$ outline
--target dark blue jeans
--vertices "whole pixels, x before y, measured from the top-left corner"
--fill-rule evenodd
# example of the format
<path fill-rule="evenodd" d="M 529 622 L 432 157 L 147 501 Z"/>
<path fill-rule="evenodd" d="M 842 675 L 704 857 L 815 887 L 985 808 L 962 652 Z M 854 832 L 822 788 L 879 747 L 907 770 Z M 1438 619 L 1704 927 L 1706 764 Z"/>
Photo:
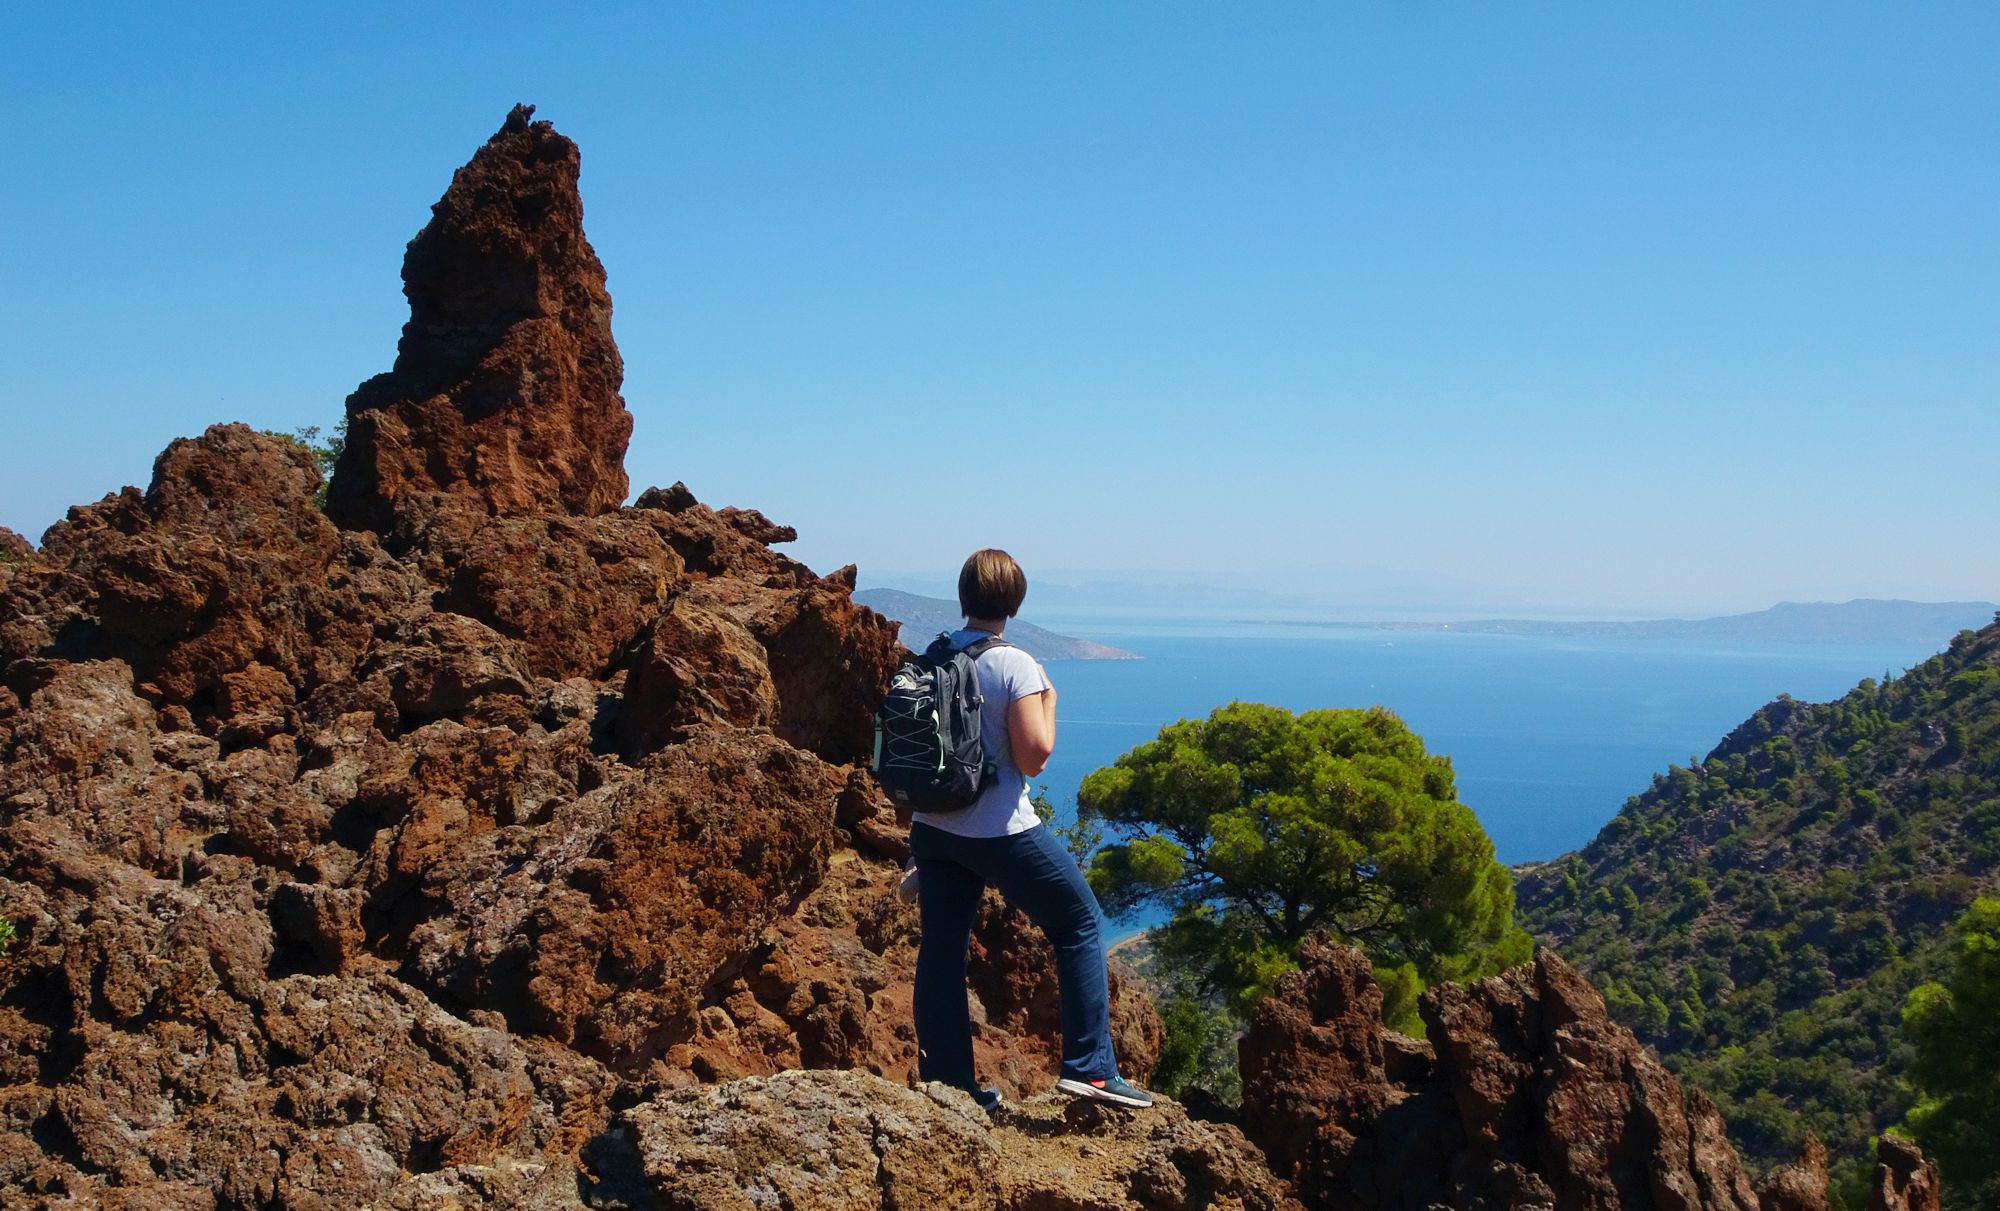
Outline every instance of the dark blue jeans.
<path fill-rule="evenodd" d="M 914 993 L 920 1079 L 938 1081 L 970 1091 L 976 1088 L 966 981 L 969 938 L 984 889 L 989 883 L 1040 928 L 1055 951 L 1061 1003 L 1062 1077 L 1084 1080 L 1108 1079 L 1117 1073 L 1110 1033 L 1107 973 L 1100 909 L 1075 860 L 1042 825 L 1008 837 L 967 838 L 919 823 L 912 827 L 911 846 L 918 870 L 921 934 Z"/>

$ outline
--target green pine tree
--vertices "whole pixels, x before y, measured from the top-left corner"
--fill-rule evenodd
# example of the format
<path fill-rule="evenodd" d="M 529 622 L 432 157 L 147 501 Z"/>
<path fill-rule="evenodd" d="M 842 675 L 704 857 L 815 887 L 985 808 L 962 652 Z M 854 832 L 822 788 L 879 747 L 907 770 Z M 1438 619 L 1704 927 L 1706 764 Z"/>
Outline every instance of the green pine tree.
<path fill-rule="evenodd" d="M 1450 761 L 1426 752 L 1420 739 L 1385 708 L 1321 710 L 1298 715 L 1266 705 L 1233 702 L 1202 720 L 1183 720 L 1084 779 L 1078 797 L 1080 818 L 1103 822 L 1116 839 L 1095 855 L 1090 881 L 1110 912 L 1151 904 L 1172 908 L 1172 920 L 1154 934 L 1155 948 L 1173 962 L 1203 969 L 1210 984 L 1241 1007 L 1296 965 L 1299 941 L 1319 929 L 1364 949 L 1373 959 L 1387 995 L 1386 1019 L 1410 1026 L 1417 993 L 1430 982 L 1481 977 L 1528 958 L 1532 942 L 1514 923 L 1512 883 L 1472 811 L 1458 801 Z"/>

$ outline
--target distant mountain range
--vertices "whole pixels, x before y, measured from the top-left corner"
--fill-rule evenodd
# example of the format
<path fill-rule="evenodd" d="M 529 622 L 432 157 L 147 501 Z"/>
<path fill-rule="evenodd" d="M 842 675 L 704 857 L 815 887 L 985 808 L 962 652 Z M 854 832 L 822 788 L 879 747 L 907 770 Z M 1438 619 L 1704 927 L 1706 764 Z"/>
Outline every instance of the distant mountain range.
<path fill-rule="evenodd" d="M 1479 634 L 1724 641 L 1828 643 L 1942 644 L 1960 630 L 1978 629 L 1993 622 L 2000 606 L 1990 602 L 1927 603 L 1898 600 L 1859 599 L 1843 603 L 1781 603 L 1763 611 L 1694 620 L 1585 621 L 1518 619 L 1494 619 L 1453 622 L 1298 622 L 1299 626 L 1374 629 L 1411 632 L 1451 632 Z"/>
<path fill-rule="evenodd" d="M 856 591 L 854 600 L 901 624 L 901 641 L 912 650 L 921 651 L 941 632 L 954 630 L 964 624 L 957 602 L 883 588 Z M 1102 644 L 1058 634 L 1016 619 L 1008 624 L 1005 638 L 1039 660 L 1116 660 L 1141 659 L 1136 653 Z"/>

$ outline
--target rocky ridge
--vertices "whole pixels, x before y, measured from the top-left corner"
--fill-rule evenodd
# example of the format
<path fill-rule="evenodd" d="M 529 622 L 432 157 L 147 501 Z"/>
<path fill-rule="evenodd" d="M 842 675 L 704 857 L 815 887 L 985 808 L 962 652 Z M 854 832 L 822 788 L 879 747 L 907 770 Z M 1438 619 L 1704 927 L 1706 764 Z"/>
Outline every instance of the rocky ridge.
<path fill-rule="evenodd" d="M 853 568 L 822 576 L 770 548 L 793 534 L 753 510 L 708 508 L 678 483 L 623 505 L 626 413 L 601 266 L 582 234 L 576 147 L 521 107 L 456 176 L 404 266 L 412 313 L 393 369 L 348 399 L 348 444 L 321 510 L 310 452 L 235 424 L 169 446 L 150 483 L 74 509 L 35 546 L 0 530 L 0 911 L 20 932 L 0 971 L 0 1206 L 161 1208 L 514 1206 L 1143 1208 L 1756 1206 L 1712 1111 L 1682 1090 L 1556 959 L 1426 999 L 1427 1044 L 1385 1032 L 1365 958 L 1319 945 L 1244 1040 L 1246 1099 L 1240 1127 L 1163 1108 L 1134 1117 L 1049 1101 L 1056 997 L 1044 943 L 1020 916 L 988 904 L 970 962 L 980 1069 L 1018 1105 L 990 1121 L 954 1092 L 914 1087 L 909 1005 L 916 921 L 892 894 L 905 841 L 863 767 L 871 705 L 901 653 L 893 624 L 852 602 Z M 1124 981 L 1115 996 L 1121 1058 L 1141 1078 L 1159 1042 L 1159 1019 Z M 1881 1169 L 1883 1207 L 1935 1208 L 1935 1173 L 1899 1151 Z M 1763 1205 L 1811 1206 L 1810 1165 Z"/>

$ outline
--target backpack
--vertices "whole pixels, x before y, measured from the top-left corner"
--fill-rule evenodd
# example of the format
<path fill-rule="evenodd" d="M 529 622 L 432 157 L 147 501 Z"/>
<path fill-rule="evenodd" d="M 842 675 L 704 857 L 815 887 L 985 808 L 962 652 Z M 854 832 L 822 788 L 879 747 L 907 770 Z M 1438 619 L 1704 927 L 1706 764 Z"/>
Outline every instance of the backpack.
<path fill-rule="evenodd" d="M 969 807 L 997 774 L 997 764 L 986 754 L 981 734 L 982 700 L 974 664 L 987 649 L 1007 642 L 996 636 L 984 638 L 954 652 L 948 634 L 940 634 L 925 651 L 902 665 L 893 676 L 884 702 L 875 719 L 875 746 L 871 767 L 884 790 L 895 802 L 921 812 L 950 812 Z"/>

